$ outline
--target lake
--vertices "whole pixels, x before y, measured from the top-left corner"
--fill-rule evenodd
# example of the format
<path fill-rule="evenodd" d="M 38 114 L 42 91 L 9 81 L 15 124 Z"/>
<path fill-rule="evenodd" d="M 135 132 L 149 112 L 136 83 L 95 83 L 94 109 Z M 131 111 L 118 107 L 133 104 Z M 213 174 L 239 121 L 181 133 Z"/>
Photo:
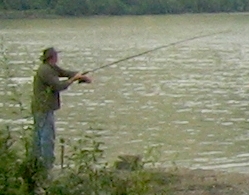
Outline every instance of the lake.
<path fill-rule="evenodd" d="M 57 140 L 61 138 L 76 140 L 86 135 L 98 134 L 99 140 L 103 141 L 106 158 L 111 161 L 121 154 L 139 154 L 144 155 L 152 150 L 152 159 L 158 161 L 158 166 L 167 166 L 174 164 L 191 168 L 214 169 L 241 172 L 249 172 L 249 103 L 248 99 L 249 79 L 249 14 L 186 14 L 182 15 L 154 16 L 131 16 L 43 19 L 26 19 L 0 20 L 1 55 L 0 106 L 3 110 L 0 114 L 0 124 L 9 124 L 14 132 L 20 131 L 20 124 L 30 123 L 30 119 L 23 119 L 16 113 L 20 106 L 28 110 L 34 72 L 40 63 L 39 58 L 41 51 L 47 47 L 53 46 L 61 51 L 59 64 L 64 68 L 82 71 L 87 71 L 129 56 L 135 55 L 145 51 L 184 40 L 186 41 L 104 68 L 89 74 L 93 79 L 93 83 L 89 85 L 76 83 L 68 90 L 62 93 L 62 109 L 56 112 Z M 22 103 L 10 99 L 13 95 L 13 87 Z M 204 35 L 211 35 L 206 37 L 187 41 L 189 39 Z M 57 155 L 60 149 L 57 143 Z"/>

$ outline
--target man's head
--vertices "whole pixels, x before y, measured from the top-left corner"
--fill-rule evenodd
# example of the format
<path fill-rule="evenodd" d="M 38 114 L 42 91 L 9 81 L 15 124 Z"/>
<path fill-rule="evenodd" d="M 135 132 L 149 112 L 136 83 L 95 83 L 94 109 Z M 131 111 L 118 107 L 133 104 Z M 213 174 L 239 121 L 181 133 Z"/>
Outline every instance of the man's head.
<path fill-rule="evenodd" d="M 58 51 L 56 51 L 53 47 L 49 47 L 51 48 L 48 48 L 44 50 L 43 49 L 43 54 L 40 58 L 40 60 L 44 63 L 48 63 L 52 65 L 55 65 L 57 63 L 58 59 Z"/>

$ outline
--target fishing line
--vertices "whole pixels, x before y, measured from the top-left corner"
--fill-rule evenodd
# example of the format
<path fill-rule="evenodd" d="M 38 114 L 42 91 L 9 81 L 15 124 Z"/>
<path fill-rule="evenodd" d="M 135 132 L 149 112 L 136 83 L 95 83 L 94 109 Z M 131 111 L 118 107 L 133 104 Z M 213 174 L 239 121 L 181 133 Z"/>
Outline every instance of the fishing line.
<path fill-rule="evenodd" d="M 212 36 L 219 34 L 223 34 L 228 32 L 230 31 L 223 31 L 219 32 L 210 34 L 202 35 L 186 39 L 175 42 L 165 45 L 157 47 L 153 49 L 148 50 L 134 55 L 126 57 L 116 61 L 110 63 L 93 69 L 85 72 L 81 74 L 83 75 L 105 68 L 121 62 L 141 56 L 151 52 L 153 52 L 160 49 L 166 48 L 177 45 L 182 43 L 191 41 L 202 38 Z M 85 81 L 79 81 L 79 83 L 83 82 Z"/>

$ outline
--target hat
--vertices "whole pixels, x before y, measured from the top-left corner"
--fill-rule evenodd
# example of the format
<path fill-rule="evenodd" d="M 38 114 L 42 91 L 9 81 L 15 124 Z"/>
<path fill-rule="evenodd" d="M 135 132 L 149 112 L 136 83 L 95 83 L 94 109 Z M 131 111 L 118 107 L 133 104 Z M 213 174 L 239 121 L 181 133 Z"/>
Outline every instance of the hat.
<path fill-rule="evenodd" d="M 54 55 L 54 54 L 59 53 L 61 52 L 59 51 L 57 51 L 52 47 L 46 49 L 45 50 L 44 48 L 42 56 L 40 58 L 41 61 L 45 61 Z"/>

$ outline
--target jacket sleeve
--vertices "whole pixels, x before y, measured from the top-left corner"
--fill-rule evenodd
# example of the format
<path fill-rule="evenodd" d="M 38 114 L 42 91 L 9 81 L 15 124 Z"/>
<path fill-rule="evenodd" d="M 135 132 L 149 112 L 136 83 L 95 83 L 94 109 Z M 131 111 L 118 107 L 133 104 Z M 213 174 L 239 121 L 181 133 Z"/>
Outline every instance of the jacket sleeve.
<path fill-rule="evenodd" d="M 45 84 L 50 87 L 54 91 L 61 91 L 67 89 L 69 87 L 70 83 L 65 80 L 66 81 L 60 81 L 58 76 L 54 71 L 44 70 L 44 69 L 40 71 L 39 70 L 38 75 L 44 83 Z"/>
<path fill-rule="evenodd" d="M 59 74 L 59 77 L 66 77 L 70 78 L 77 74 L 79 72 L 67 70 L 63 69 L 56 65 L 54 67 Z"/>

